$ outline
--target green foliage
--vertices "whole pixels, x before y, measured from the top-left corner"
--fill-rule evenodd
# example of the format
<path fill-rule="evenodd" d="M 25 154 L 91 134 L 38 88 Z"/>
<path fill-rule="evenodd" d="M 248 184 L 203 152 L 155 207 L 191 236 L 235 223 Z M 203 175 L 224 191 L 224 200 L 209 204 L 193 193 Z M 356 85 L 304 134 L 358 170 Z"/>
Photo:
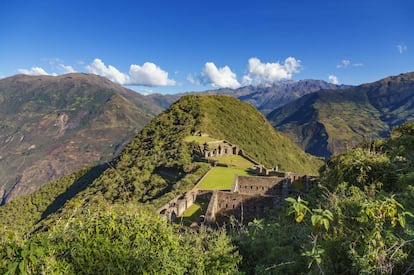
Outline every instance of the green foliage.
<path fill-rule="evenodd" d="M 414 124 L 409 124 L 395 129 L 386 140 L 374 142 L 341 155 L 333 157 L 322 171 L 320 183 L 307 193 L 302 197 L 286 199 L 286 204 L 273 214 L 273 219 L 262 224 L 249 224 L 248 231 L 236 235 L 243 261 L 241 267 L 248 273 L 272 273 L 276 274 L 287 273 L 338 274 L 409 274 L 413 272 L 414 254 L 414 214 L 414 173 L 412 157 L 412 140 Z M 260 254 L 257 247 L 266 250 L 266 255 Z M 285 246 L 285 241 L 294 248 L 289 250 Z M 281 249 L 285 253 L 283 258 L 278 254 Z M 249 254 L 258 252 L 257 257 Z"/>
<path fill-rule="evenodd" d="M 17 239 L 21 238 L 32 230 L 37 222 L 43 219 L 61 207 L 65 202 L 73 197 L 87 187 L 90 182 L 106 168 L 105 166 L 97 166 L 90 168 L 86 168 L 70 175 L 63 177 L 59 180 L 43 185 L 38 191 L 26 196 L 21 197 L 13 200 L 0 208 L 0 228 L 3 227 L 3 234 L 7 234 L 7 232 L 12 232 Z"/>
<path fill-rule="evenodd" d="M 376 188 L 380 185 L 388 191 L 395 190 L 397 187 L 395 183 L 397 176 L 396 168 L 389 155 L 361 148 L 357 148 L 345 154 L 335 156 L 330 159 L 326 166 L 322 168 L 322 180 L 328 183 L 328 187 L 334 187 L 343 182 L 351 183 L 363 189 Z"/>
<path fill-rule="evenodd" d="M 309 208 L 307 206 L 308 202 L 300 198 L 300 196 L 299 196 L 296 201 L 295 199 L 290 197 L 285 199 L 287 202 L 291 203 L 291 204 L 288 209 L 288 215 L 294 214 L 295 218 L 295 221 L 298 223 L 302 222 L 304 218 L 307 213 L 311 212 Z"/>
<path fill-rule="evenodd" d="M 141 209 L 137 210 L 135 205 L 124 205 L 122 206 L 110 206 L 92 211 L 86 211 L 81 215 L 77 215 L 68 220 L 60 220 L 46 232 L 38 233 L 21 244 L 11 242 L 1 243 L 0 258 L 0 272 L 14 274 L 37 274 L 41 273 L 74 274 L 202 274 L 209 272 L 216 274 L 226 273 L 231 274 L 236 273 L 238 263 L 240 258 L 223 231 L 211 231 L 203 227 L 197 232 L 191 232 L 183 228 L 179 234 L 177 229 L 161 220 L 155 213 Z"/>
<path fill-rule="evenodd" d="M 331 211 L 324 209 L 326 210 L 318 209 L 313 209 L 311 219 L 312 225 L 318 228 L 320 228 L 322 225 L 327 232 L 329 230 L 330 222 L 334 221 L 333 220 L 333 215 Z"/>

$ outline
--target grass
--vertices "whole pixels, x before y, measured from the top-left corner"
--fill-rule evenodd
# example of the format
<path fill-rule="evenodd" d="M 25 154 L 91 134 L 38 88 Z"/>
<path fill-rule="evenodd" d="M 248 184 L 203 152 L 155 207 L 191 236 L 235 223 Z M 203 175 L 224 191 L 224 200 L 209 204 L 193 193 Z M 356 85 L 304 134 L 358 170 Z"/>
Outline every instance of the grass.
<path fill-rule="evenodd" d="M 233 182 L 235 175 L 250 175 L 246 170 L 234 168 L 224 167 L 213 167 L 209 173 L 197 187 L 201 190 L 231 190 Z"/>
<path fill-rule="evenodd" d="M 207 142 L 216 141 L 217 141 L 217 139 L 207 136 L 187 136 L 185 139 L 186 142 L 195 142 L 202 145 Z"/>
<path fill-rule="evenodd" d="M 237 155 L 228 155 L 230 156 L 214 157 L 208 159 L 219 161 L 218 162 L 229 165 L 231 167 L 233 167 L 241 169 L 247 169 L 254 165 L 254 163 L 253 163 L 241 156 Z"/>
<path fill-rule="evenodd" d="M 199 212 L 200 212 L 202 207 L 201 206 L 197 204 L 195 204 L 191 205 L 183 214 L 182 217 L 185 218 L 190 218 Z"/>
<path fill-rule="evenodd" d="M 197 201 L 197 203 L 195 203 L 186 210 L 181 217 L 177 222 L 179 222 L 185 225 L 191 225 L 191 223 L 197 221 L 201 214 L 206 212 L 207 210 L 208 205 L 209 201 Z"/>

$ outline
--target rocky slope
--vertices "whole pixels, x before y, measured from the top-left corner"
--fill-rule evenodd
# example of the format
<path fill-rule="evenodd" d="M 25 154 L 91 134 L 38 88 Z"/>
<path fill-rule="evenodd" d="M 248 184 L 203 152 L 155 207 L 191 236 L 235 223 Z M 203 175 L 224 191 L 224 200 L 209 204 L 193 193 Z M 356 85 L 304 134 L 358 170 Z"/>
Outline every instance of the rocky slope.
<path fill-rule="evenodd" d="M 127 142 L 131 140 L 138 129 L 146 125 L 153 115 L 161 111 L 159 107 L 154 105 L 142 96 L 132 91 L 115 84 L 108 80 L 99 76 L 82 74 L 69 74 L 61 76 L 34 76 L 18 75 L 0 80 L 0 202 L 4 203 L 14 197 L 32 192 L 45 183 L 80 169 L 85 166 L 104 162 L 113 158 Z"/>

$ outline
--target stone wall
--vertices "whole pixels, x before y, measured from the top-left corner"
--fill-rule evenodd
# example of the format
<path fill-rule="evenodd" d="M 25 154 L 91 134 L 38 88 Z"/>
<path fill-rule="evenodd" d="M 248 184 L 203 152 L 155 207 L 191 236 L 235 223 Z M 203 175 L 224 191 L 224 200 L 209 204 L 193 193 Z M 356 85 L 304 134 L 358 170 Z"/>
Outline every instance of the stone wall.
<path fill-rule="evenodd" d="M 232 192 L 237 192 L 243 194 L 257 195 L 266 196 L 283 196 L 283 184 L 287 183 L 288 179 L 279 177 L 268 177 L 246 176 L 236 176 L 232 188 Z"/>
<path fill-rule="evenodd" d="M 175 198 L 165 205 L 157 210 L 157 211 L 160 215 L 165 216 L 168 221 L 173 221 L 178 217 L 182 215 L 189 207 L 193 205 L 197 198 L 197 193 L 195 190 L 188 192 Z"/>
<path fill-rule="evenodd" d="M 216 207 L 214 215 L 214 221 L 219 224 L 228 223 L 232 215 L 236 221 L 242 224 L 247 223 L 255 218 L 262 218 L 266 216 L 269 210 L 279 203 L 280 199 L 277 197 L 264 196 L 256 195 L 244 194 L 222 191 L 216 191 L 214 202 Z"/>

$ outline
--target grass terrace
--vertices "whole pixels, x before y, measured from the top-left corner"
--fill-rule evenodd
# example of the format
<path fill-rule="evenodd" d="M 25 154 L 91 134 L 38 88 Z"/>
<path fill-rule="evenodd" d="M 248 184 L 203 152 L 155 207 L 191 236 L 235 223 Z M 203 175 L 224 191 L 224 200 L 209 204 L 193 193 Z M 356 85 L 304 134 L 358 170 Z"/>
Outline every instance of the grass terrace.
<path fill-rule="evenodd" d="M 201 190 L 231 190 L 233 182 L 235 175 L 249 175 L 249 173 L 244 169 L 233 168 L 227 167 L 213 167 L 205 178 L 200 183 L 198 187 Z"/>
<path fill-rule="evenodd" d="M 186 142 L 195 142 L 202 145 L 206 143 L 206 142 L 217 141 L 217 139 L 207 136 L 187 136 L 185 139 Z"/>
<path fill-rule="evenodd" d="M 179 220 L 179 222 L 183 223 L 184 224 L 189 225 L 193 222 L 196 221 L 199 216 L 207 211 L 208 203 L 210 202 L 206 201 L 197 201 L 199 202 L 195 203 L 186 210 L 183 214 Z"/>
<path fill-rule="evenodd" d="M 215 157 L 209 158 L 210 160 L 214 160 L 220 163 L 226 164 L 230 167 L 232 167 L 240 169 L 247 169 L 253 166 L 255 164 L 246 159 L 241 156 L 237 155 L 227 155 L 229 156 Z"/>

